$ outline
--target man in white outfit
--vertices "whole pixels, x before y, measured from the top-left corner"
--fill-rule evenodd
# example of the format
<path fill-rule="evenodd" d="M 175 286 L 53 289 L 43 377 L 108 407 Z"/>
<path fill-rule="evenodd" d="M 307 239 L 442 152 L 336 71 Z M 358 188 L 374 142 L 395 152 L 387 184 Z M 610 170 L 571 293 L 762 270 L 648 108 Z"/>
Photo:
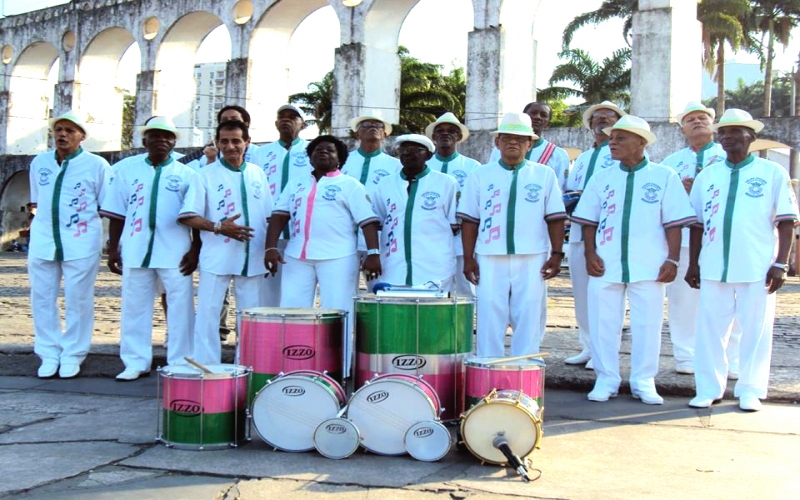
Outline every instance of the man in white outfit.
<path fill-rule="evenodd" d="M 279 140 L 259 147 L 254 156 L 253 162 L 263 168 L 268 178 L 270 194 L 276 201 L 285 187 L 299 177 L 305 178 L 311 172 L 311 167 L 306 150 L 308 142 L 300 138 L 299 134 L 306 126 L 302 112 L 296 107 L 290 104 L 285 104 L 278 108 L 275 126 L 279 133 Z M 279 307 L 281 298 L 281 273 L 280 268 L 273 274 L 267 274 L 264 282 L 261 287 L 262 292 L 260 306 L 265 307 Z M 289 233 L 287 227 L 282 234 L 276 246 L 282 255 L 285 251 Z"/>
<path fill-rule="evenodd" d="M 754 156 L 748 149 L 764 125 L 742 110 L 729 108 L 713 128 L 728 158 L 702 170 L 693 183 L 690 199 L 700 223 L 691 227 L 690 264 L 685 278 L 691 287 L 701 289 L 695 346 L 695 373 L 696 395 L 688 405 L 697 408 L 709 407 L 724 395 L 728 363 L 724 350 L 730 334 L 729 326 L 735 317 L 741 326 L 740 357 L 740 373 L 733 395 L 739 398 L 739 407 L 746 411 L 759 411 L 768 389 L 776 292 L 784 283 L 794 226 L 798 219 L 797 205 L 786 170 L 774 162 Z"/>
<path fill-rule="evenodd" d="M 460 201 L 458 215 L 462 220 L 462 237 L 464 249 L 464 274 L 477 288 L 477 356 L 501 357 L 505 355 L 505 337 L 508 324 L 513 328 L 510 356 L 531 354 L 539 351 L 544 322 L 542 308 L 530 305 L 540 304 L 546 289 L 545 281 L 559 274 L 563 252 L 565 211 L 557 177 L 550 167 L 525 160 L 525 155 L 537 138 L 527 114 L 507 113 L 495 134 L 495 143 L 501 152 L 501 159 L 477 168 L 468 179 Z"/>
<path fill-rule="evenodd" d="M 457 151 L 457 145 L 469 137 L 469 129 L 461 123 L 453 113 L 447 112 L 426 127 L 425 133 L 433 142 L 436 148 L 436 154 L 428 160 L 427 165 L 433 170 L 452 176 L 457 181 L 459 194 L 463 189 L 467 178 L 480 165 L 478 161 L 463 155 Z M 454 280 L 453 292 L 459 295 L 474 297 L 474 286 L 467 281 L 463 273 L 463 245 L 461 239 L 459 223 L 457 233 L 454 238 L 456 257 L 456 270 Z"/>
<path fill-rule="evenodd" d="M 200 363 L 219 364 L 222 357 L 218 334 L 219 312 L 225 294 L 233 279 L 237 308 L 241 311 L 258 306 L 261 284 L 265 273 L 264 254 L 267 224 L 273 205 L 266 175 L 260 167 L 244 160 L 244 153 L 250 141 L 248 127 L 241 121 L 226 121 L 218 125 L 216 133 L 217 143 L 222 153 L 220 159 L 202 169 L 192 181 L 179 217 L 180 222 L 201 232 L 200 275 L 194 338 L 194 359 Z"/>
<path fill-rule="evenodd" d="M 433 142 L 425 136 L 417 134 L 398 136 L 397 147 L 403 168 L 400 172 L 387 177 L 377 186 L 372 201 L 372 206 L 381 223 L 380 246 L 383 281 L 397 285 L 423 285 L 433 281 L 444 290 L 452 291 L 456 264 L 453 236 L 457 231 L 456 210 L 458 187 L 457 181 L 449 175 L 431 169 L 426 163 L 433 155 L 435 148 Z"/>
<path fill-rule="evenodd" d="M 671 167 L 680 177 L 687 193 L 691 192 L 691 187 L 696 175 L 705 168 L 719 161 L 724 161 L 727 155 L 721 145 L 713 140 L 712 124 L 715 117 L 715 110 L 696 102 L 689 102 L 682 113 L 677 114 L 677 119 L 681 132 L 690 145 L 672 154 L 661 162 L 665 165 Z M 688 269 L 689 261 L 689 228 L 684 228 L 682 232 L 680 264 L 677 279 L 667 286 L 669 328 L 676 365 L 676 372 L 680 374 L 694 374 L 694 344 L 699 292 L 693 289 L 682 279 Z M 734 320 L 730 340 L 726 350 L 730 362 L 729 378 L 738 378 L 738 346 L 741 333 L 738 323 Z"/>
<path fill-rule="evenodd" d="M 112 176 L 112 170 L 106 160 L 83 149 L 80 144 L 87 136 L 84 121 L 71 111 L 49 121 L 57 149 L 36 156 L 30 165 L 31 206 L 36 209 L 36 216 L 31 223 L 28 262 L 34 330 L 34 350 L 42 362 L 37 374 L 41 378 L 49 378 L 58 374 L 62 378 L 72 378 L 79 374 L 81 364 L 89 352 L 94 322 L 94 286 L 100 259 L 103 233 L 99 210 L 107 186 Z M 57 299 L 62 275 L 64 279 L 65 316 L 65 331 L 62 330 Z"/>
<path fill-rule="evenodd" d="M 357 179 L 365 187 L 367 196 L 371 199 L 379 182 L 384 178 L 400 171 L 401 165 L 398 159 L 385 153 L 382 149 L 385 139 L 391 134 L 392 126 L 388 121 L 384 120 L 381 113 L 376 110 L 372 110 L 351 120 L 350 125 L 352 131 L 359 142 L 359 146 L 355 151 L 351 151 L 341 169 L 341 173 Z M 358 251 L 359 261 L 363 264 L 367 255 L 367 248 L 362 229 L 358 231 Z M 365 276 L 368 291 L 371 291 L 374 281 Z"/>
<path fill-rule="evenodd" d="M 172 152 L 178 137 L 177 128 L 169 118 L 156 117 L 147 122 L 143 129 L 143 142 L 148 154 L 136 156 L 119 169 L 105 199 L 102 214 L 110 219 L 108 261 L 110 272 L 122 275 L 122 299 L 120 356 L 126 369 L 115 378 L 121 381 L 130 381 L 150 374 L 152 359 L 152 340 L 153 296 L 158 280 L 164 285 L 169 313 L 167 317 L 168 331 L 167 364 L 183 364 L 185 356 L 193 356 L 192 344 L 194 313 L 192 274 L 196 268 L 200 249 L 200 241 L 193 241 L 190 229 L 177 222 L 189 184 L 196 174 L 193 169 L 174 160 Z"/>
<path fill-rule="evenodd" d="M 604 169 L 619 166 L 619 162 L 613 159 L 608 144 L 608 136 L 603 130 L 612 126 L 627 113 L 609 101 L 603 101 L 602 103 L 590 106 L 583 114 L 583 126 L 594 135 L 594 144 L 592 148 L 579 155 L 569 173 L 564 192 L 582 192 L 593 175 Z M 568 250 L 568 257 L 574 302 L 576 320 L 579 328 L 579 339 L 582 349 L 578 354 L 568 357 L 563 361 L 567 364 L 586 364 L 587 370 L 592 368 L 591 359 L 590 330 L 587 305 L 587 294 L 589 279 L 586 269 L 583 238 L 581 226 L 573 221 L 570 230 Z"/>
<path fill-rule="evenodd" d="M 675 280 L 679 263 L 681 228 L 695 221 L 686 193 L 676 173 L 669 168 L 649 161 L 644 154 L 645 147 L 656 140 L 647 121 L 627 114 L 605 131 L 610 138 L 609 146 L 613 157 L 620 165 L 596 173 L 588 183 L 572 216 L 582 226 L 587 270 L 590 277 L 588 289 L 588 308 L 593 362 L 597 378 L 593 389 L 586 397 L 591 401 L 603 402 L 617 395 L 621 381 L 619 356 L 626 295 L 630 302 L 630 320 L 632 337 L 630 387 L 633 397 L 647 404 L 663 404 L 663 400 L 656 390 L 654 378 L 658 374 L 665 284 Z"/>

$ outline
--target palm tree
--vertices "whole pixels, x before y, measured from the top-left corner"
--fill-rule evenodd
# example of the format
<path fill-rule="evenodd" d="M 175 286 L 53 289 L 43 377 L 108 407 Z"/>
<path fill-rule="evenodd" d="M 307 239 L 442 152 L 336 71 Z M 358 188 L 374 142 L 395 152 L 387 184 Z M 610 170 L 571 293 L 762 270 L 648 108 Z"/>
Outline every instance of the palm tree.
<path fill-rule="evenodd" d="M 558 57 L 569 61 L 556 67 L 548 83 L 552 86 L 538 91 L 537 95 L 540 100 L 549 101 L 571 97 L 578 97 L 583 99 L 585 104 L 598 103 L 605 100 L 609 100 L 627 105 L 631 101 L 629 92 L 631 75 L 630 63 L 631 50 L 627 48 L 617 50 L 609 57 L 599 63 L 594 60 L 585 52 L 579 49 L 568 49 L 561 52 Z M 563 82 L 571 82 L 574 86 L 570 87 L 554 85 Z"/>
<path fill-rule="evenodd" d="M 638 10 L 638 0 L 604 0 L 601 6 L 596 10 L 582 14 L 573 19 L 567 26 L 564 31 L 562 39 L 562 45 L 563 49 L 568 49 L 577 30 L 589 24 L 596 25 L 608 20 L 615 18 L 620 18 L 624 19 L 623 34 L 624 39 L 628 46 L 631 46 L 632 14 Z"/>
<path fill-rule="evenodd" d="M 460 108 L 462 116 L 464 106 L 448 87 L 447 79 L 441 73 L 443 68 L 441 65 L 423 62 L 411 56 L 407 48 L 400 46 L 398 52 L 401 64 L 400 103 L 400 117 L 398 126 L 393 128 L 397 134 L 414 133 L 423 133 L 426 126 L 446 111 L 457 112 Z M 464 97 L 466 92 L 464 87 Z M 464 77 L 464 86 L 466 81 Z"/>
<path fill-rule="evenodd" d="M 302 111 L 307 114 L 314 116 L 314 120 L 306 120 L 307 124 L 317 126 L 320 134 L 327 134 L 331 129 L 333 94 L 334 85 L 333 72 L 331 71 L 326 74 L 321 81 L 311 83 L 307 86 L 308 92 L 295 94 L 289 96 L 289 102 L 293 104 L 298 104 Z"/>
<path fill-rule="evenodd" d="M 753 0 L 752 11 L 747 21 L 748 28 L 753 31 L 760 32 L 762 37 L 761 67 L 765 71 L 763 104 L 764 116 L 771 117 L 772 70 L 775 53 L 775 41 L 786 47 L 789 42 L 791 31 L 800 21 L 800 0 Z"/>

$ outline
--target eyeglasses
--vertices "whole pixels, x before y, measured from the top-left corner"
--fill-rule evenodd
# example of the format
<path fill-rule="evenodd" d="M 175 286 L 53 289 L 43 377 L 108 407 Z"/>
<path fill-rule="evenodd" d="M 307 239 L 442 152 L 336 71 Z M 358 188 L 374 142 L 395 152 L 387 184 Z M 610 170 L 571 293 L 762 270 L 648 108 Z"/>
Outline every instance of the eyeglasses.
<path fill-rule="evenodd" d="M 358 124 L 358 128 L 369 129 L 369 128 L 384 129 L 386 125 L 382 122 L 378 121 L 362 121 Z"/>

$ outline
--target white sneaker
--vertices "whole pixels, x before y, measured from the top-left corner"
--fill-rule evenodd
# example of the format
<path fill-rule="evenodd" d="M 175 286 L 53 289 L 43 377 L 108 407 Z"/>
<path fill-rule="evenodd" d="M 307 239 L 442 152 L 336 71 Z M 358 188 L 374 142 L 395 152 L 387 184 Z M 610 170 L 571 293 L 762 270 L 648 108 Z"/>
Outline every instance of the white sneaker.
<path fill-rule="evenodd" d="M 605 402 L 612 398 L 617 397 L 617 392 L 613 392 L 601 389 L 596 388 L 591 391 L 587 396 L 588 401 L 601 402 Z"/>
<path fill-rule="evenodd" d="M 643 403 L 651 405 L 662 405 L 664 402 L 663 398 L 654 391 L 650 392 L 640 391 L 632 391 L 632 396 L 633 398 L 641 400 Z"/>
<path fill-rule="evenodd" d="M 80 372 L 80 364 L 71 363 L 61 364 L 59 371 L 59 377 L 63 379 L 67 379 L 76 377 Z"/>
<path fill-rule="evenodd" d="M 116 380 L 121 381 L 132 381 L 136 380 L 141 377 L 149 377 L 151 371 L 141 371 L 129 368 L 126 368 L 125 370 L 116 376 Z"/>
<path fill-rule="evenodd" d="M 57 373 L 59 369 L 59 362 L 56 360 L 47 359 L 42 362 L 39 368 L 37 374 L 38 378 L 44 378 L 42 379 L 50 378 L 54 377 Z"/>
<path fill-rule="evenodd" d="M 739 379 L 739 375 L 738 371 L 729 370 L 727 376 L 728 380 L 730 380 L 734 381 Z"/>
<path fill-rule="evenodd" d="M 746 411 L 754 412 L 759 411 L 764 407 L 758 397 L 752 396 L 741 396 L 739 399 L 739 406 L 741 410 Z"/>
<path fill-rule="evenodd" d="M 680 363 L 677 363 L 676 368 L 676 373 L 681 374 L 691 375 L 695 373 L 692 362 L 684 362 Z"/>
<path fill-rule="evenodd" d="M 588 349 L 584 349 L 579 353 L 573 356 L 565 358 L 564 363 L 570 365 L 575 365 L 584 364 L 591 360 L 591 353 Z"/>
<path fill-rule="evenodd" d="M 589 359 L 585 366 L 585 369 L 590 370 L 594 370 L 593 364 L 593 360 L 591 359 Z"/>
<path fill-rule="evenodd" d="M 700 396 L 697 396 L 691 400 L 688 405 L 693 408 L 708 408 L 712 406 L 716 401 L 715 399 L 711 398 L 704 398 Z"/>

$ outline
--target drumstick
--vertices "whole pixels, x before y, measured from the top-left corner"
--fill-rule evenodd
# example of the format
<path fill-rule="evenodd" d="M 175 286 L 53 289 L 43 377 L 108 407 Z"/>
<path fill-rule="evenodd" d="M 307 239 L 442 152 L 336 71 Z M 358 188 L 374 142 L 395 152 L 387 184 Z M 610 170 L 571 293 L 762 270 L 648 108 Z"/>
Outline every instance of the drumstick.
<path fill-rule="evenodd" d="M 208 374 L 212 374 L 214 373 L 203 365 L 192 359 L 187 356 L 184 356 L 184 360 L 195 367 Z"/>
<path fill-rule="evenodd" d="M 503 358 L 483 362 L 483 364 L 497 364 L 507 362 L 517 361 L 524 360 L 532 358 L 539 358 L 549 356 L 550 354 L 546 352 L 541 352 L 533 354 L 513 357 Z"/>

